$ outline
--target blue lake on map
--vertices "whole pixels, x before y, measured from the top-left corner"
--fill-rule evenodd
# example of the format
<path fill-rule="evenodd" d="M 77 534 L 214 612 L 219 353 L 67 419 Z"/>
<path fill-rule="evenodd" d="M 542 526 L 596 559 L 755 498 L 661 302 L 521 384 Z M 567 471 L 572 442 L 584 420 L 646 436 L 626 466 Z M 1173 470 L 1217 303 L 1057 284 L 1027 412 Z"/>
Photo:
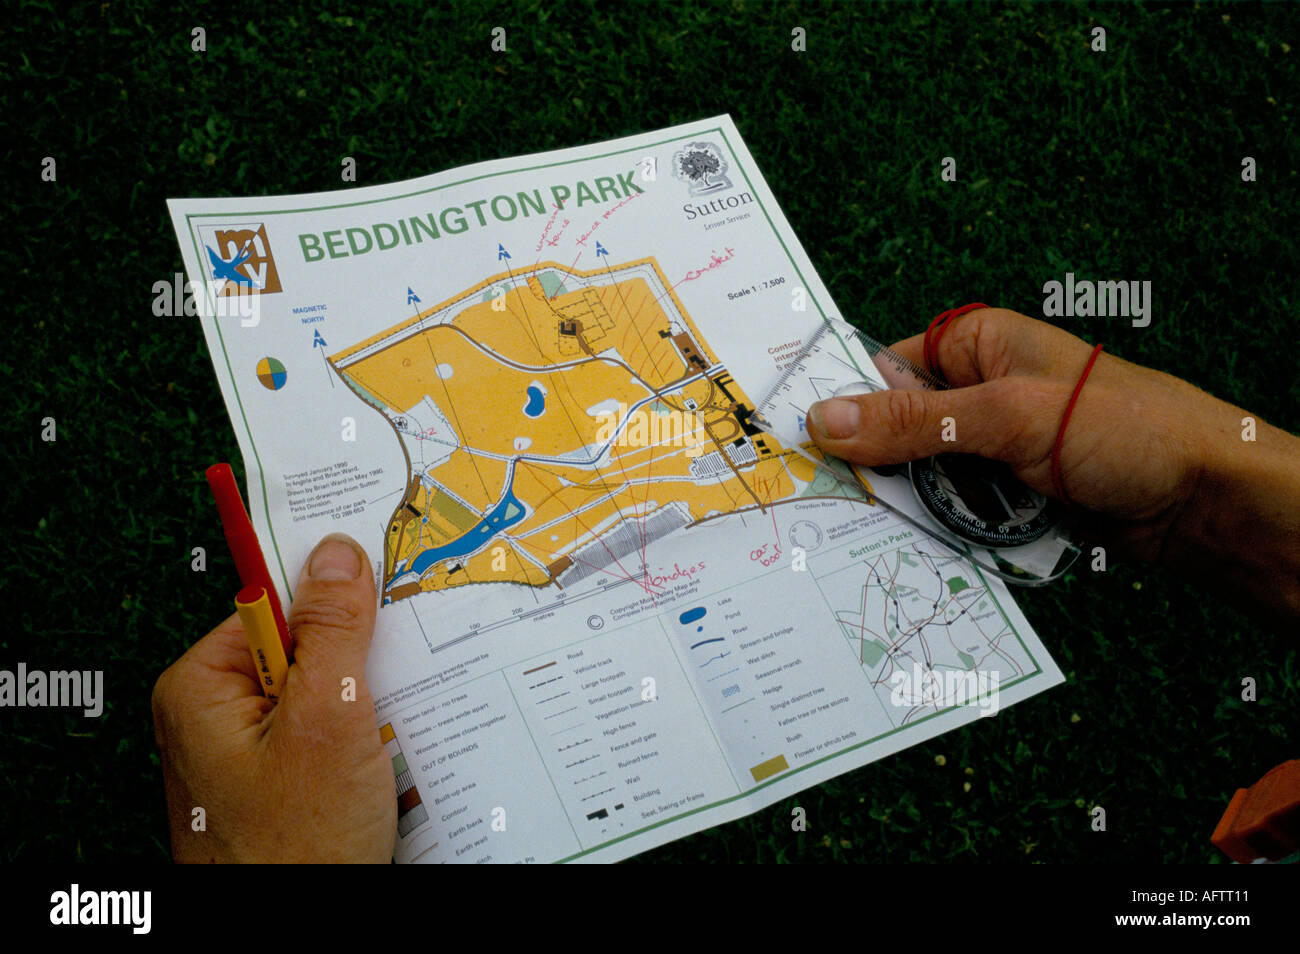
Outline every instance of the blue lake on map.
<path fill-rule="evenodd" d="M 540 386 L 533 384 L 527 388 L 528 401 L 524 408 L 523 413 L 530 418 L 535 418 L 539 417 L 544 413 L 545 407 L 545 392 Z"/>
<path fill-rule="evenodd" d="M 398 567 L 392 576 L 394 580 L 408 572 L 420 575 L 432 565 L 448 557 L 464 556 L 476 550 L 499 532 L 521 521 L 526 515 L 526 509 L 514 495 L 511 486 L 506 492 L 501 501 L 474 527 L 458 538 L 442 546 L 428 549 L 422 552 L 407 566 Z"/>

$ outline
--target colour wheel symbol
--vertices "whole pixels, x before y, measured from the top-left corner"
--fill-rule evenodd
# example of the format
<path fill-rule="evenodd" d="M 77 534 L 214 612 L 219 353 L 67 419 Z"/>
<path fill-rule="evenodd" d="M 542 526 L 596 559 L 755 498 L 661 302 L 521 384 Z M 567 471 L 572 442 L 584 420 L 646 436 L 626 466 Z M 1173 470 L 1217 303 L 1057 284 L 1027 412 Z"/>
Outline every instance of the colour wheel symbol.
<path fill-rule="evenodd" d="M 287 372 L 284 366 L 277 358 L 267 356 L 261 359 L 257 366 L 257 375 L 260 382 L 269 390 L 279 390 L 284 386 L 287 380 Z"/>

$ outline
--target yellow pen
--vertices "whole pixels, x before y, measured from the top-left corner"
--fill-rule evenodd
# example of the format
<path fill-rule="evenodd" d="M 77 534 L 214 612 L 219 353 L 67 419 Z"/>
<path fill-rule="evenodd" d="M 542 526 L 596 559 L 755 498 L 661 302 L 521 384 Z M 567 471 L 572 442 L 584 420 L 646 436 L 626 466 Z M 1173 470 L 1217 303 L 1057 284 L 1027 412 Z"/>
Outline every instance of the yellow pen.
<path fill-rule="evenodd" d="M 262 691 L 267 698 L 277 702 L 282 692 L 287 675 L 288 663 L 280 638 L 279 632 L 266 590 L 261 586 L 247 586 L 240 591 L 235 600 L 235 605 L 248 641 Z"/>

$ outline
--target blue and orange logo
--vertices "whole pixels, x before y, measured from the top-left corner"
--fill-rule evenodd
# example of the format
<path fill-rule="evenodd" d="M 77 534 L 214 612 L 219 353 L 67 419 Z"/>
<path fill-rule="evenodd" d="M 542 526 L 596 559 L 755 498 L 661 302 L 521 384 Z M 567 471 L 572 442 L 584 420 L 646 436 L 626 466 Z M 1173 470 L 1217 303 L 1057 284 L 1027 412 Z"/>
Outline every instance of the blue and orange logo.
<path fill-rule="evenodd" d="M 244 226 L 201 228 L 200 232 L 207 258 L 205 268 L 217 295 L 264 294 L 280 293 L 282 288 L 263 222 L 253 227 Z"/>

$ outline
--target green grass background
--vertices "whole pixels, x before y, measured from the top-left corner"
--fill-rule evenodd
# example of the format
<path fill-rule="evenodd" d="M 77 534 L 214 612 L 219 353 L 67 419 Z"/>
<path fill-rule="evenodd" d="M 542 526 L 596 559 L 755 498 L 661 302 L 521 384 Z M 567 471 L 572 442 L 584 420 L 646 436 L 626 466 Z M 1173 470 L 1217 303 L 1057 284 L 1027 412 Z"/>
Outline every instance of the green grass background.
<path fill-rule="evenodd" d="M 1155 305 L 1151 327 L 1135 330 L 1125 319 L 1060 319 L 1060 325 L 1122 357 L 1172 372 L 1293 432 L 1300 429 L 1296 348 L 1298 9 L 1295 5 L 872 5 L 856 3 L 522 3 L 518 4 L 206 6 L 180 15 L 168 3 L 22 4 L 5 23 L 0 147 L 4 157 L 3 489 L 1 668 L 104 669 L 108 707 L 97 721 L 63 710 L 0 709 L 0 858 L 9 861 L 168 859 L 167 834 L 148 695 L 160 670 L 228 613 L 236 580 L 202 474 L 209 462 L 239 457 L 197 319 L 153 317 L 153 285 L 182 268 L 164 198 L 339 190 L 340 159 L 356 157 L 359 185 L 396 181 L 480 160 L 577 145 L 730 112 L 841 310 L 886 341 L 918 332 L 940 309 L 977 299 L 1041 316 L 1042 283 L 1065 276 L 1151 280 Z M 1224 601 L 1210 578 L 1184 578 L 1146 565 L 1114 565 L 1018 598 L 1069 681 L 1044 695 L 731 823 L 640 856 L 647 861 L 1215 861 L 1208 837 L 1233 790 L 1294 755 L 1300 680 L 1295 634 L 1267 628 Z M 208 573 L 190 571 L 191 547 L 209 549 Z M 958 159 L 957 183 L 938 180 L 942 156 Z M 1092 26 L 1107 28 L 1108 52 L 1089 51 Z M 492 27 L 507 28 L 508 53 L 489 51 Z M 57 183 L 40 181 L 41 157 L 57 158 Z M 1258 702 L 1239 700 L 1242 677 L 1258 680 Z M 190 51 L 191 27 L 207 29 L 207 53 Z M 1106 808 L 1108 831 L 1090 830 L 1092 805 Z M 57 443 L 39 440 L 43 417 L 57 419 Z M 1258 182 L 1240 181 L 1245 155 L 1257 158 Z M 807 52 L 790 51 L 792 27 L 807 29 Z M 807 810 L 808 831 L 791 831 L 793 806 Z"/>

